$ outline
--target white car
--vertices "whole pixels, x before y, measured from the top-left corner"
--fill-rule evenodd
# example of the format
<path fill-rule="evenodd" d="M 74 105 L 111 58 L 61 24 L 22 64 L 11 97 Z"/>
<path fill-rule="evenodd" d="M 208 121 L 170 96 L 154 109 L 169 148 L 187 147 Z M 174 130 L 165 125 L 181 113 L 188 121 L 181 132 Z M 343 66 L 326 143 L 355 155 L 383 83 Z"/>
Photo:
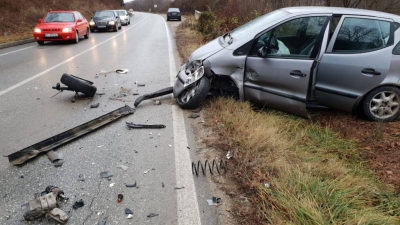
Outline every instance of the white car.
<path fill-rule="evenodd" d="M 121 24 L 125 25 L 129 25 L 130 23 L 130 17 L 127 11 L 125 10 L 116 10 L 117 13 L 120 19 L 121 23 Z"/>

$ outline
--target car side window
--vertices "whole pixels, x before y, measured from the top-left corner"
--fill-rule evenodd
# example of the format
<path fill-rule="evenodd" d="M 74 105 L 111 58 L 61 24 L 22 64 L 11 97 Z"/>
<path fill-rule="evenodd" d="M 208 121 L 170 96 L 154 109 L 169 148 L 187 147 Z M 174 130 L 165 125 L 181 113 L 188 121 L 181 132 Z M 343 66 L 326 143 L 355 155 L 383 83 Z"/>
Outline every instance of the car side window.
<path fill-rule="evenodd" d="M 391 25 L 389 21 L 377 20 L 373 19 L 357 18 L 345 18 L 341 27 L 339 31 L 333 47 L 332 52 L 361 52 L 370 51 L 386 47 L 391 43 L 389 43 L 390 33 L 390 29 Z"/>
<path fill-rule="evenodd" d="M 249 55 L 256 56 L 259 49 L 263 47 L 267 46 L 271 49 L 267 57 L 278 57 L 301 58 L 310 58 L 319 36 L 325 24 L 328 17 L 324 16 L 318 16 L 314 17 L 306 17 L 294 19 L 284 23 L 263 34 L 255 40 L 252 50 L 251 50 Z"/>

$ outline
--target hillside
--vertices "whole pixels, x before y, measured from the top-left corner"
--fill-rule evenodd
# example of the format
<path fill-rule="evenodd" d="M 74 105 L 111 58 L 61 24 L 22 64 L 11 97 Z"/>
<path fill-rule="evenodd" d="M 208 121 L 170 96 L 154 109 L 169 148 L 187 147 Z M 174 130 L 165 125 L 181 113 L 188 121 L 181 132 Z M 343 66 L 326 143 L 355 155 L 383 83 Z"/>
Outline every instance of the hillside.
<path fill-rule="evenodd" d="M 32 36 L 32 30 L 39 18 L 43 18 L 46 13 L 51 10 L 75 10 L 79 11 L 89 20 L 95 11 L 101 9 L 116 9 L 121 8 L 120 4 L 121 0 L 71 0 L 67 1 L 63 0 L 32 0 L 28 1 L 16 0 L 0 0 L 0 22 L 3 26 L 0 26 L 0 43 L 26 38 Z"/>

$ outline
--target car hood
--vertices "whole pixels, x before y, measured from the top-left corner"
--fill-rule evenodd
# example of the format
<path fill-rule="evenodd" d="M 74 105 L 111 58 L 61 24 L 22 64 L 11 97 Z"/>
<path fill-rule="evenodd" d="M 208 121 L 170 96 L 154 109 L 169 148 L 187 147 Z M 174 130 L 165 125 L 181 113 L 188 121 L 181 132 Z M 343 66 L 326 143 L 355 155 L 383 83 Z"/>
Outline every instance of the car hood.
<path fill-rule="evenodd" d="M 204 60 L 209 57 L 220 51 L 225 48 L 221 45 L 220 41 L 220 36 L 212 41 L 195 50 L 191 55 L 189 60 L 191 61 L 196 60 Z"/>
<path fill-rule="evenodd" d="M 73 22 L 42 22 L 44 23 L 37 24 L 36 27 L 39 28 L 43 28 L 41 29 L 50 27 L 53 28 L 57 28 L 74 27 L 75 25 L 75 23 Z"/>
<path fill-rule="evenodd" d="M 93 20 L 95 22 L 106 21 L 115 20 L 115 18 L 113 17 L 94 17 Z"/>

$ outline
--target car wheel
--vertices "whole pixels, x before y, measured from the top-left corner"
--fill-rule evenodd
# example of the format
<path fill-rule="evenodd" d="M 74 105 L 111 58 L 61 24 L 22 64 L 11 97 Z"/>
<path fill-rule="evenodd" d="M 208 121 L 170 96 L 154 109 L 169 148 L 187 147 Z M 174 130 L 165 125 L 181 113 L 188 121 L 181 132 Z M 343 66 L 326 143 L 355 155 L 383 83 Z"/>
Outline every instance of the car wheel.
<path fill-rule="evenodd" d="M 90 31 L 88 27 L 87 30 L 86 36 L 85 34 L 84 37 L 86 39 L 90 38 L 89 37 Z"/>
<path fill-rule="evenodd" d="M 390 86 L 383 86 L 385 87 L 380 87 L 370 92 L 365 98 L 363 102 L 363 110 L 365 115 L 369 120 L 376 121 L 380 121 L 385 122 L 392 121 L 398 118 L 400 114 L 400 89 L 396 87 Z"/>
<path fill-rule="evenodd" d="M 95 32 L 95 30 L 94 29 L 90 29 L 90 32 Z"/>
<path fill-rule="evenodd" d="M 117 23 L 114 28 L 114 32 L 118 32 L 118 28 Z"/>
<path fill-rule="evenodd" d="M 93 97 L 95 94 L 97 90 L 97 88 L 91 84 L 93 84 L 93 83 L 87 80 L 79 78 L 69 74 L 64 73 L 59 81 L 69 87 L 71 89 L 77 92 L 80 92 L 86 95 L 86 96 Z"/>
<path fill-rule="evenodd" d="M 128 25 L 130 25 L 130 19 L 128 22 Z"/>
<path fill-rule="evenodd" d="M 40 45 L 43 45 L 44 43 L 44 41 L 38 41 L 36 42 Z"/>
<path fill-rule="evenodd" d="M 183 91 L 176 99 L 179 106 L 184 109 L 193 109 L 199 107 L 203 101 L 206 97 L 209 91 L 211 86 L 209 78 L 203 77 L 198 81 L 197 81 L 196 85 L 188 88 Z"/>
<path fill-rule="evenodd" d="M 74 43 L 78 43 L 79 41 L 79 36 L 78 31 L 76 31 L 75 36 L 75 38 Z"/>

